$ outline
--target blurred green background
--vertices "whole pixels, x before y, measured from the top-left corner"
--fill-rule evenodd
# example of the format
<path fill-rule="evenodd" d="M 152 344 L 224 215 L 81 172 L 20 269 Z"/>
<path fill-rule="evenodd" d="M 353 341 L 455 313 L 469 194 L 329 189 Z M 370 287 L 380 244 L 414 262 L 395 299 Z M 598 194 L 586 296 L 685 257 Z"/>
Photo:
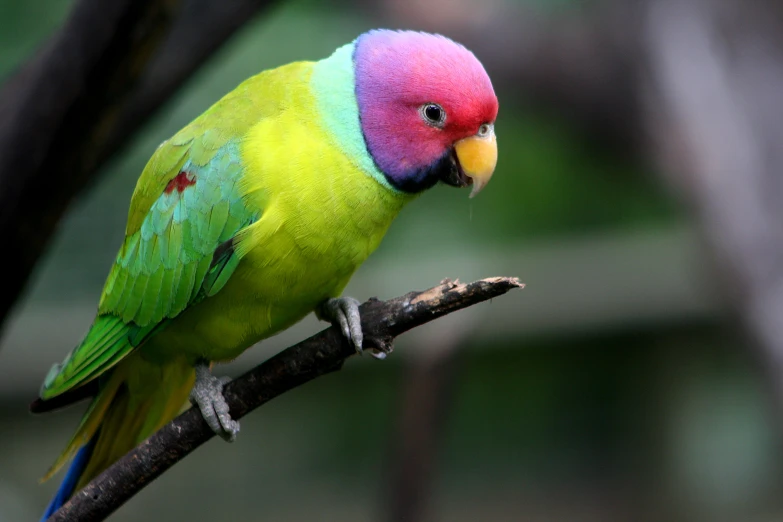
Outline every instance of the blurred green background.
<path fill-rule="evenodd" d="M 514 85 L 499 83 L 499 166 L 493 181 L 480 197 L 468 200 L 466 191 L 438 187 L 410 206 L 393 226 L 383 244 L 352 281 L 347 293 L 363 300 L 371 296 L 386 298 L 434 285 L 446 276 L 466 281 L 493 275 L 519 276 L 528 287 L 405 335 L 386 362 L 354 357 L 341 371 L 285 394 L 243 420 L 241 437 L 232 446 L 215 439 L 173 468 L 118 511 L 111 520 L 388 520 L 411 506 L 399 506 L 401 483 L 419 486 L 423 520 L 452 521 L 485 520 L 772 520 L 783 515 L 783 472 L 773 419 L 758 375 L 714 287 L 704 249 L 689 220 L 652 174 L 573 127 L 562 114 L 527 103 Z M 70 210 L 0 344 L 0 521 L 37 520 L 62 476 L 40 486 L 37 481 L 71 436 L 84 405 L 34 418 L 26 410 L 50 364 L 60 360 L 88 328 L 105 277 L 122 238 L 128 203 L 136 178 L 156 146 L 242 80 L 263 69 L 300 59 L 319 59 L 378 23 L 346 8 L 321 7 L 317 2 L 287 1 L 249 23 L 200 69 Z M 62 0 L 0 1 L 0 77 L 8 76 L 61 23 L 71 4 Z M 234 375 L 324 326 L 309 316 L 303 323 L 253 349 L 220 371 Z M 407 430 L 433 430 L 431 446 L 416 461 L 432 474 L 405 468 L 398 448 Z M 410 427 L 403 412 L 423 407 L 425 415 Z M 540 9 L 563 8 L 568 2 L 536 2 Z"/>

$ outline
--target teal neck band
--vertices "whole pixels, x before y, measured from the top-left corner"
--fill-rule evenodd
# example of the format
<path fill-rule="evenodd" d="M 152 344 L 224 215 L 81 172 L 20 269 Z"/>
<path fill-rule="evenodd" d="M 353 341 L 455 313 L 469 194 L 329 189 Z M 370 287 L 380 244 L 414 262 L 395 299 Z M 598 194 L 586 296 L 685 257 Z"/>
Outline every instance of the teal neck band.
<path fill-rule="evenodd" d="M 355 91 L 353 55 L 355 42 L 339 47 L 331 56 L 315 63 L 310 83 L 316 99 L 316 105 L 325 129 L 335 137 L 335 141 L 347 156 L 352 159 L 358 167 L 392 192 L 400 192 L 390 184 L 383 173 L 379 170 L 368 151 L 360 125 L 359 111 Z"/>

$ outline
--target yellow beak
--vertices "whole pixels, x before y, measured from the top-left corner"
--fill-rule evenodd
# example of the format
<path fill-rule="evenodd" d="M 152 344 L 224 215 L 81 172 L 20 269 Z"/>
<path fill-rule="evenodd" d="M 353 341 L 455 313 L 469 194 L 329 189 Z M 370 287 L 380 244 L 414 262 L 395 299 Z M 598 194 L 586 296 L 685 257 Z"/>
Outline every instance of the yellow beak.
<path fill-rule="evenodd" d="M 473 182 L 473 188 L 470 195 L 471 198 L 478 194 L 490 180 L 497 164 L 497 143 L 493 127 L 489 125 L 489 131 L 482 135 L 478 134 L 457 141 L 454 145 L 455 152 L 460 165 L 465 175 L 471 178 Z"/>

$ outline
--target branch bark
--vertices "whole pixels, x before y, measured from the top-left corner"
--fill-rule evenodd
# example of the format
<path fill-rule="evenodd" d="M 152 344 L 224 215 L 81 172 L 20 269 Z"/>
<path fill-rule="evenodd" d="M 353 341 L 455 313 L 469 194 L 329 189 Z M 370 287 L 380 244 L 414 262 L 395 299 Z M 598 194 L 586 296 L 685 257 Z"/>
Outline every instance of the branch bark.
<path fill-rule="evenodd" d="M 190 408 L 115 463 L 86 486 L 49 518 L 49 522 L 81 521 L 90 522 L 103 520 L 149 483 L 191 452 L 214 436 L 198 411 Z M 322 375 L 341 369 L 345 359 L 354 354 L 353 348 L 336 328 L 329 328 L 285 350 L 229 383 L 224 392 L 232 417 L 238 419 L 277 396 Z M 365 336 L 365 347 L 391 351 L 394 338 L 411 329 L 450 313 L 501 295 L 512 289 L 524 287 L 516 278 L 495 277 L 464 284 L 446 281 L 424 292 L 412 292 L 388 301 L 370 300 L 361 305 L 362 326 Z"/>

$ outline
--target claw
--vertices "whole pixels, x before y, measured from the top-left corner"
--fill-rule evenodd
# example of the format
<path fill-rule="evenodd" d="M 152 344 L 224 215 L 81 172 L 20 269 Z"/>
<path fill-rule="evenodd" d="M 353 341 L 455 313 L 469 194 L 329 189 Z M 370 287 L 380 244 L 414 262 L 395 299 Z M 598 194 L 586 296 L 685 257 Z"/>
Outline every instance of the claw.
<path fill-rule="evenodd" d="M 227 376 L 219 377 L 212 376 L 208 362 L 199 362 L 195 367 L 196 379 L 190 394 L 190 402 L 198 407 L 205 421 L 214 432 L 228 442 L 233 442 L 236 438 L 240 428 L 239 422 L 232 419 L 229 413 L 229 407 L 222 393 L 224 385 L 232 380 Z"/>
<path fill-rule="evenodd" d="M 361 327 L 361 319 L 359 311 L 359 301 L 351 297 L 343 297 L 339 298 L 330 298 L 321 305 L 315 313 L 320 319 L 325 320 L 339 326 L 343 334 L 354 346 L 357 353 L 362 354 L 363 334 Z"/>

